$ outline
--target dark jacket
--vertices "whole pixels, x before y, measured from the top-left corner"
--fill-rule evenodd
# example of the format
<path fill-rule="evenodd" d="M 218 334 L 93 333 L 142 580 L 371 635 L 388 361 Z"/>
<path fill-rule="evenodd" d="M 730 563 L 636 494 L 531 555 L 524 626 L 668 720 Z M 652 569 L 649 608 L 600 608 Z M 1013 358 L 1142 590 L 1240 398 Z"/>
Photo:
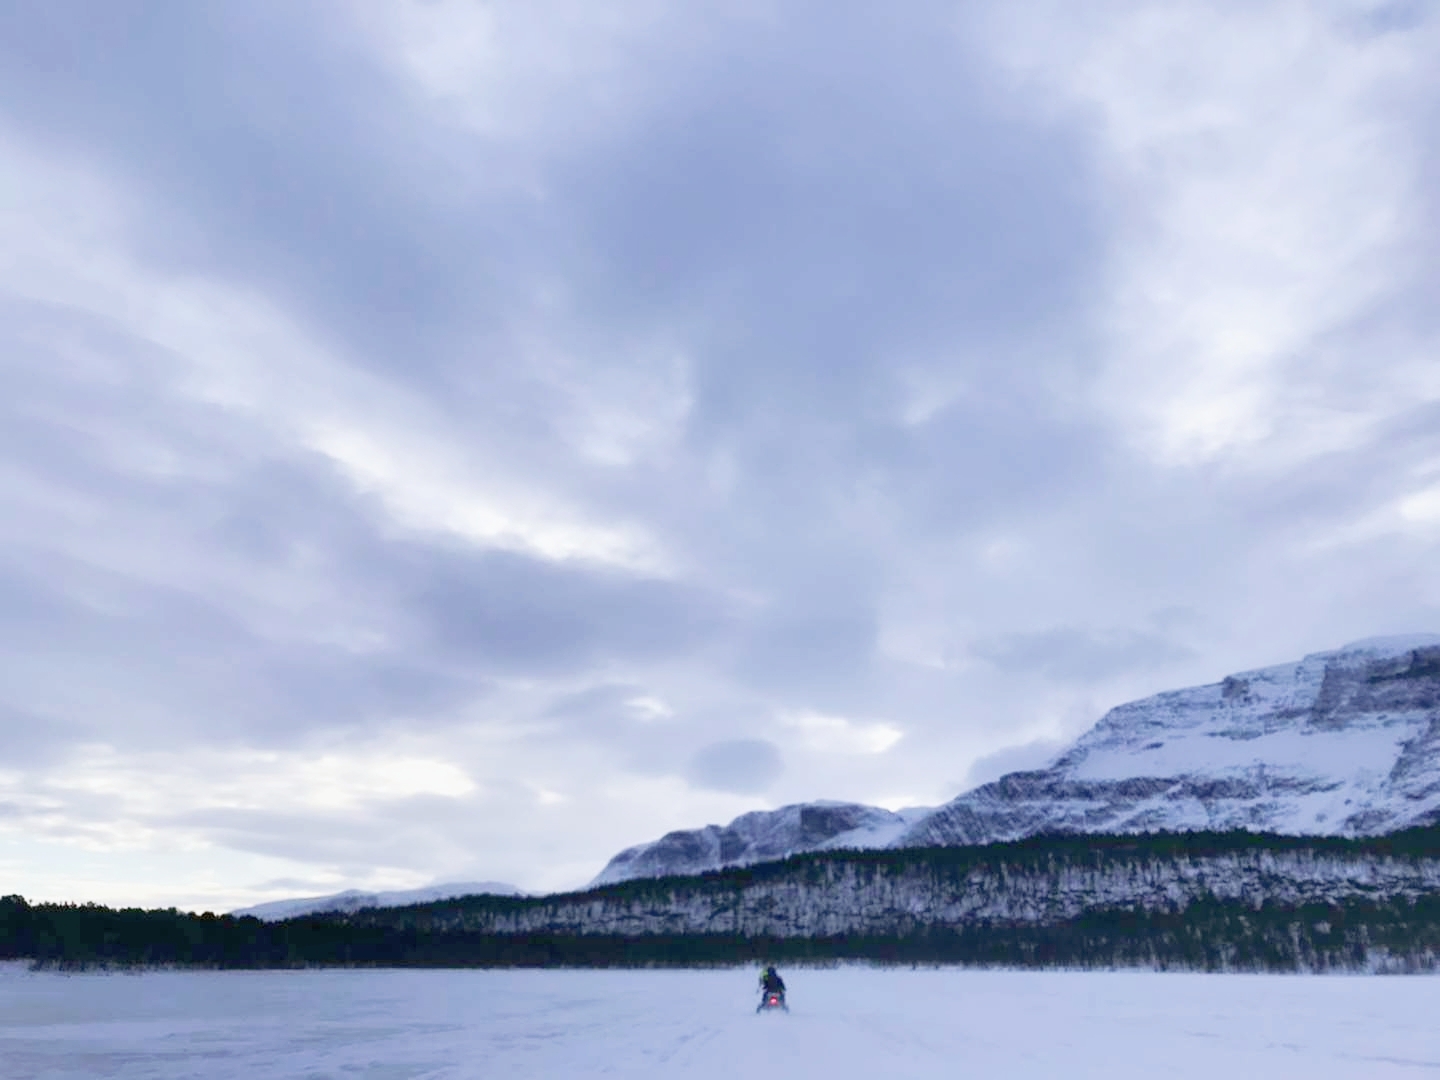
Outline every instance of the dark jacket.
<path fill-rule="evenodd" d="M 760 980 L 762 991 L 766 993 L 776 992 L 784 994 L 785 990 L 785 986 L 783 981 L 776 971 L 767 971 L 761 974 Z"/>

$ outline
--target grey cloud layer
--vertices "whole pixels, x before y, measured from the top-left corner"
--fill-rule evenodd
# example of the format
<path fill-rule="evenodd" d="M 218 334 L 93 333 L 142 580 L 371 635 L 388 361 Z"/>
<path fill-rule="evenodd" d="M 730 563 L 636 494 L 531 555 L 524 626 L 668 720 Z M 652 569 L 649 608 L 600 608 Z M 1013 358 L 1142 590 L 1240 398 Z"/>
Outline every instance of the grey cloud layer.
<path fill-rule="evenodd" d="M 1406 273 L 1275 366 L 1274 432 L 1314 409 L 1355 431 L 1298 451 L 1278 436 L 1200 460 L 1171 461 L 1135 434 L 1155 375 L 1189 378 L 1186 352 L 1129 358 L 1116 326 L 1144 326 L 1149 281 L 1131 281 L 1133 248 L 1185 205 L 1153 193 L 1193 144 L 1157 142 L 1138 176 L 1116 164 L 1115 132 L 1147 131 L 1143 93 L 1117 118 L 1099 76 L 1061 93 L 1063 63 L 1098 54 L 1150 26 L 1158 49 L 1214 50 L 1218 96 L 1250 51 L 1167 31 L 1154 5 L 1108 6 L 1083 26 L 994 6 L 909 5 L 902 17 L 860 5 L 698 6 L 608 17 L 563 2 L 495 10 L 472 21 L 495 46 L 483 124 L 409 68 L 441 62 L 343 5 L 14 5 L 0 14 L 0 145 L 15 163 L 83 174 L 107 195 L 114 226 L 99 228 L 57 187 L 46 221 L 78 221 L 68 279 L 17 238 L 0 270 L 0 686 L 0 723 L 35 784 L 64 781 L 66 754 L 83 745 L 285 748 L 416 737 L 449 748 L 480 794 L 396 803 L 383 857 L 419 872 L 403 850 L 476 851 L 475 875 L 531 883 L 541 863 L 601 861 L 616 847 L 763 796 L 939 799 L 968 768 L 1031 760 L 1122 695 L 1152 691 L 1378 632 L 1440 624 L 1426 492 L 1440 460 L 1436 393 L 1417 390 L 1437 330 L 1430 304 L 1436 81 L 1406 83 L 1417 195 Z M 363 827 L 314 811 L 318 841 L 290 842 L 300 812 L 205 806 L 145 810 L 146 819 L 307 864 L 352 865 L 390 811 L 355 812 Z M 533 811 L 532 854 L 471 819 L 511 804 Z M 1414 12 L 1369 26 L 1377 49 L 1432 33 Z M 235 313 L 284 324 L 298 351 L 268 355 Z M 885 721 L 904 733 L 884 754 L 856 753 L 854 731 Z M 220 296 L 185 345 L 154 328 Z M 623 803 L 667 782 L 673 821 Z M 210 385 L 245 364 L 271 381 L 221 393 Z M 1357 31 L 1315 14 L 1315 33 L 1350 43 Z M 1116 371 L 1132 373 L 1134 414 L 1116 406 Z M 1179 6 L 1173 24 L 1204 26 L 1204 6 Z M 1167 295 L 1179 321 L 1213 314 Z M 406 18 L 466 18 L 443 4 Z M 1245 196 L 1243 152 L 1227 180 Z M 623 558 L 593 538 L 623 536 Z M 466 741 L 480 728 L 514 743 Z"/>

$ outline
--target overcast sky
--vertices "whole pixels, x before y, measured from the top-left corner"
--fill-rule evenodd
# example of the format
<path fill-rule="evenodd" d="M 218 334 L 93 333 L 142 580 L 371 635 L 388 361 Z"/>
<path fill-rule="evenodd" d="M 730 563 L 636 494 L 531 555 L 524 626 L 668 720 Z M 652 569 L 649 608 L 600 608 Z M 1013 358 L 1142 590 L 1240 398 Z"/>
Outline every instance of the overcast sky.
<path fill-rule="evenodd" d="M 285 896 L 489 878 L 541 891 L 583 885 L 621 847 L 760 808 L 816 798 L 931 806 L 1010 769 L 1038 765 L 1120 702 L 1380 634 L 1440 629 L 1440 16 L 1424 2 L 837 2 L 829 0 L 415 2 L 20 1 L 0 6 L 0 894 L 219 909 Z"/>

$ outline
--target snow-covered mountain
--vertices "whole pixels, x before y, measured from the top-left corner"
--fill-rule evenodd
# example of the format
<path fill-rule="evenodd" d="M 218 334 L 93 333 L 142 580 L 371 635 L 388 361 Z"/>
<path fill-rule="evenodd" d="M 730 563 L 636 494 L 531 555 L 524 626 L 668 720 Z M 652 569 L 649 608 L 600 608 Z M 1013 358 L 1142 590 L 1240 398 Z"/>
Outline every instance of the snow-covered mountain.
<path fill-rule="evenodd" d="M 324 912 L 354 912 L 365 908 L 396 907 L 480 894 L 515 896 L 526 895 L 516 887 L 499 882 L 461 882 L 440 884 L 409 890 L 374 892 L 350 890 L 326 896 L 282 900 L 263 903 L 230 912 L 236 916 L 253 916 L 264 921 L 278 921 L 299 916 Z"/>
<path fill-rule="evenodd" d="M 1292 663 L 1236 674 L 1214 684 L 1164 693 L 1114 708 L 1047 769 L 1012 773 L 960 796 L 940 808 L 892 811 L 851 803 L 809 803 L 743 815 L 727 826 L 677 831 L 613 857 L 592 885 L 760 862 L 818 849 L 977 845 L 1051 832 L 1090 833 L 1246 829 L 1298 835 L 1373 835 L 1440 820 L 1440 634 L 1368 639 Z"/>
<path fill-rule="evenodd" d="M 1300 835 L 1373 835 L 1440 820 L 1440 635 L 1415 635 L 1362 641 L 1292 663 L 1233 675 L 1215 684 L 1165 693 L 1115 708 L 1045 770 L 1014 773 L 962 795 L 921 820 L 894 841 L 896 847 L 978 844 L 1048 832 L 1131 832 L 1237 828 Z"/>
<path fill-rule="evenodd" d="M 674 831 L 653 842 L 634 846 L 615 855 L 591 884 L 597 886 L 634 878 L 696 874 L 724 866 L 743 865 L 781 858 L 803 852 L 828 849 L 868 849 L 888 847 L 906 830 L 931 812 L 930 808 L 907 809 L 896 812 L 861 804 L 823 801 L 785 806 L 773 811 L 756 811 L 738 817 L 727 826 L 709 825 L 699 829 Z"/>

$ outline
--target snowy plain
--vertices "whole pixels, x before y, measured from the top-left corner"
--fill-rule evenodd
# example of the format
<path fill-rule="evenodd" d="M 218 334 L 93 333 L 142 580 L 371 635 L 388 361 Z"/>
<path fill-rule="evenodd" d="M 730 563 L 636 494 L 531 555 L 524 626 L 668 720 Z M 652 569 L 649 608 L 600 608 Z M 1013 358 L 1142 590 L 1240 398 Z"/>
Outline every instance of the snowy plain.
<path fill-rule="evenodd" d="M 1440 977 L 1279 976 L 878 969 L 874 968 L 788 969 L 791 1014 L 755 1016 L 754 971 L 429 971 L 167 972 L 71 975 L 37 972 L 0 964 L 0 1075 L 9 1080 L 76 1078 L 316 1078 L 663 1077 L 726 1078 L 749 1075 L 839 1078 L 1142 1078 L 1440 1078 Z"/>

